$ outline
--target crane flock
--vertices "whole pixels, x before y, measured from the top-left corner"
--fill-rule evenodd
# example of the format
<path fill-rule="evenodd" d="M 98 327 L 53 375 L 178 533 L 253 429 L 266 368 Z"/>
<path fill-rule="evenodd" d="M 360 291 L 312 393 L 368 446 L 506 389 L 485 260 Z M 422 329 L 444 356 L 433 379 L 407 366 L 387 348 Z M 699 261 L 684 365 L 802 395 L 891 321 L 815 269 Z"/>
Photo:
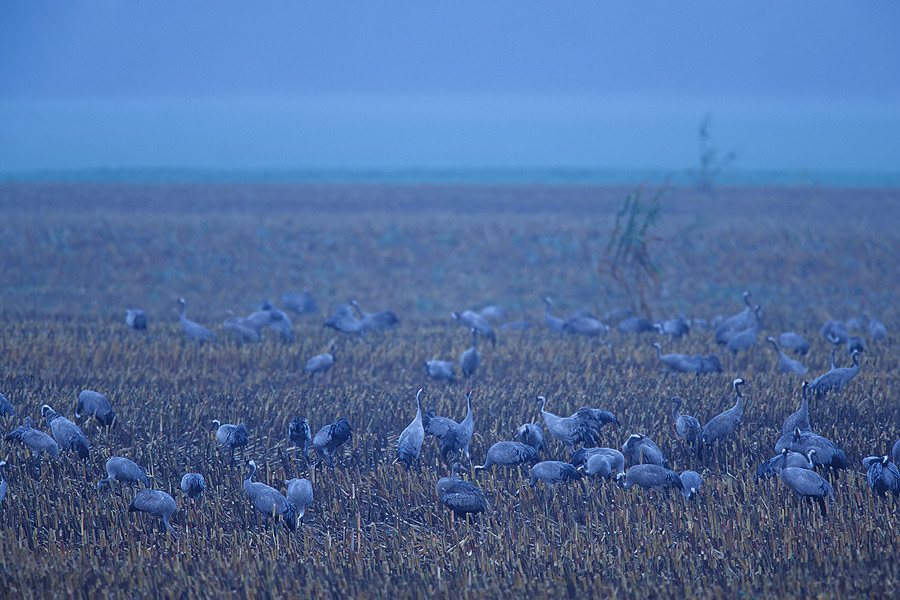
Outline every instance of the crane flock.
<path fill-rule="evenodd" d="M 623 426 L 612 412 L 583 405 L 568 417 L 547 411 L 548 398 L 540 394 L 535 400 L 541 421 L 526 422 L 516 429 L 516 439 L 496 441 L 486 451 L 482 465 L 473 464 L 471 442 L 476 433 L 471 388 L 465 393 L 466 414 L 460 422 L 423 408 L 423 387 L 415 392 L 415 415 L 397 439 L 395 462 L 419 470 L 427 434 L 436 438 L 441 460 L 450 467 L 450 476 L 439 478 L 434 489 L 439 502 L 459 517 L 491 512 L 491 503 L 481 487 L 460 477 L 464 463 L 476 474 L 494 474 L 498 466 L 516 472 L 528 467 L 530 488 L 541 482 L 549 488 L 548 502 L 553 502 L 555 486 L 594 477 L 609 480 L 626 490 L 632 487 L 661 491 L 676 488 L 689 500 L 703 492 L 703 475 L 696 470 L 672 471 L 663 450 L 644 432 L 628 432 L 620 449 L 601 445 L 609 425 Z M 836 500 L 833 488 L 818 470 L 849 469 L 847 454 L 835 443 L 811 430 L 809 398 L 840 392 L 858 374 L 865 341 L 855 341 L 841 322 L 827 321 L 820 333 L 831 345 L 847 345 L 853 366 L 836 368 L 832 351 L 832 369 L 800 385 L 800 409 L 785 419 L 772 457 L 759 463 L 755 475 L 760 484 L 777 476 L 794 496 L 817 502 L 823 517 L 827 517 L 827 504 Z M 753 389 L 741 376 L 732 380 L 733 405 L 702 424 L 693 416 L 681 413 L 683 402 L 679 395 L 669 399 L 674 433 L 697 452 L 702 464 L 704 447 L 723 446 L 741 426 L 744 415 L 744 388 Z M 80 427 L 44 403 L 40 411 L 51 436 L 37 428 L 28 416 L 3 439 L 24 444 L 35 459 L 57 460 L 61 450 L 87 460 L 91 452 L 89 441 Z M 292 531 L 300 526 L 308 506 L 314 502 L 314 488 L 309 478 L 294 478 L 284 482 L 286 493 L 253 479 L 258 464 L 249 459 L 242 489 L 251 505 L 267 519 L 280 520 Z M 125 456 L 110 456 L 105 463 L 107 477 L 96 482 L 98 491 L 111 484 L 144 486 L 135 493 L 127 510 L 144 512 L 159 520 L 164 529 L 175 534 L 171 521 L 177 507 L 172 495 L 152 487 L 153 473 Z M 345 416 L 323 426 L 312 436 L 308 419 L 298 417 L 289 423 L 287 438 L 307 466 L 311 463 L 310 446 L 317 452 L 318 462 L 334 469 L 340 448 L 352 440 L 353 428 Z M 751 293 L 743 292 L 745 309 L 717 325 L 715 341 L 734 353 L 754 347 L 762 321 L 763 309 L 750 303 Z M 364 313 L 355 299 L 337 309 L 323 324 L 340 332 L 362 336 L 387 331 L 401 323 L 393 311 Z M 283 342 L 293 342 L 293 328 L 287 314 L 266 302 L 247 317 L 229 317 L 223 325 L 247 341 L 260 341 L 263 328 L 270 327 Z M 470 310 L 452 313 L 452 318 L 467 328 L 472 336 L 472 346 L 462 352 L 458 362 L 465 378 L 474 378 L 482 362 L 477 339 L 481 335 L 497 345 L 496 334 L 487 317 L 502 318 L 504 311 L 492 305 L 480 313 Z M 861 461 L 868 483 L 876 495 L 900 495 L 900 444 L 897 440 L 889 454 L 870 456 Z M 600 339 L 611 329 L 608 324 L 584 312 L 562 319 L 551 314 L 552 301 L 545 296 L 544 324 L 550 331 Z M 678 373 L 700 374 L 723 371 L 716 354 L 662 354 L 661 344 L 653 342 L 657 358 L 672 376 Z M 626 313 L 620 315 L 618 331 L 632 336 L 655 332 L 676 341 L 690 333 L 690 322 L 683 317 L 653 323 Z M 795 332 L 766 337 L 776 352 L 779 374 L 804 376 L 809 369 L 781 349 L 803 356 L 809 351 L 809 343 Z M 111 429 L 118 420 L 112 402 L 99 392 L 85 389 L 78 394 L 75 418 L 92 417 L 100 425 Z M 216 442 L 226 451 L 233 466 L 235 449 L 243 451 L 252 438 L 245 424 L 213 422 Z M 210 330 L 186 318 L 186 301 L 178 300 L 180 327 L 187 338 L 200 344 L 218 339 Z M 284 294 L 281 304 L 299 314 L 314 313 L 319 309 L 307 289 L 301 294 Z M 455 382 L 454 362 L 434 359 L 424 362 L 426 374 L 436 381 Z M 184 473 L 179 487 L 187 498 L 198 499 L 208 492 L 202 473 Z M 333 352 L 310 357 L 303 372 L 313 375 L 325 373 L 336 364 Z M 128 308 L 125 324 L 138 331 L 148 328 L 145 312 Z M 866 318 L 865 324 L 874 342 L 887 335 L 883 323 Z M 564 457 L 550 455 L 544 437 L 543 426 L 567 453 Z M 16 407 L 0 393 L 0 416 L 15 417 Z M 7 494 L 6 461 L 0 461 L 0 503 Z"/>

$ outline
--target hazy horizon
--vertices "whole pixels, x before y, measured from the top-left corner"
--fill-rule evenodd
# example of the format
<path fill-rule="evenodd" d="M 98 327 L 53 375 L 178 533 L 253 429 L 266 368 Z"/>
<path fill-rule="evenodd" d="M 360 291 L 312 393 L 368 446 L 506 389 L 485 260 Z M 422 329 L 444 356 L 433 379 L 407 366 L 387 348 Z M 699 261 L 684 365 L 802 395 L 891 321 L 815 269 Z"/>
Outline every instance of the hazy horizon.
<path fill-rule="evenodd" d="M 896 173 L 900 144 L 900 43 L 893 31 L 900 9 L 892 3 L 800 2 L 786 6 L 773 2 L 673 6 L 666 2 L 574 4 L 566 11 L 540 3 L 425 5 L 399 1 L 342 12 L 333 7 L 278 2 L 253 10 L 236 3 L 159 3 L 147 7 L 75 2 L 54 7 L 52 15 L 30 3 L 10 2 L 0 5 L 0 73 L 0 173 L 46 170 L 170 168 L 219 170 L 356 169 L 685 169 L 698 166 L 698 125 L 709 114 L 713 146 L 738 154 L 734 167 L 745 170 L 793 170 Z"/>

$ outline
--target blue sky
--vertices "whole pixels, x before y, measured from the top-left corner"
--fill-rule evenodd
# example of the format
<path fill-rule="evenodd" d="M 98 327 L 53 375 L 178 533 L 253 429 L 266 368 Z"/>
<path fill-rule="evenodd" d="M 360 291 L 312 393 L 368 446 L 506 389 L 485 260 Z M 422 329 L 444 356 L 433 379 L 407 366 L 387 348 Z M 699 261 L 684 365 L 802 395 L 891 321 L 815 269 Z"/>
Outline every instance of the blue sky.
<path fill-rule="evenodd" d="M 21 1 L 0 2 L 0 172 L 48 169 L 179 167 L 221 169 L 426 168 L 685 168 L 697 164 L 697 127 L 705 114 L 711 114 L 713 139 L 725 149 L 737 149 L 739 168 L 896 171 L 900 149 L 900 6 L 895 2 L 528 2 L 205 2 Z"/>

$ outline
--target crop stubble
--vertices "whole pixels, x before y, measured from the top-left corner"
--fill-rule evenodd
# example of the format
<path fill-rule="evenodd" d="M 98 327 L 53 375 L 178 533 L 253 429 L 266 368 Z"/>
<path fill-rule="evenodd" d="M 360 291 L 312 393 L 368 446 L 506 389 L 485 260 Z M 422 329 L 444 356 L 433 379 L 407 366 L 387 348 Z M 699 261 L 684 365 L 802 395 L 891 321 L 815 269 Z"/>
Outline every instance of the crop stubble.
<path fill-rule="evenodd" d="M 7 186 L 0 188 L 7 220 L 0 228 L 5 285 L 0 295 L 0 391 L 35 421 L 45 401 L 70 418 L 80 389 L 98 389 L 113 401 L 120 420 L 109 436 L 87 421 L 92 453 L 86 464 L 69 455 L 32 475 L 26 449 L 3 441 L 10 490 L 0 509 L 0 585 L 13 597 L 132 595 L 147 597 L 272 597 L 298 591 L 311 596 L 470 597 L 541 593 L 617 596 L 892 595 L 898 589 L 896 500 L 874 500 L 859 462 L 866 455 L 887 452 L 900 434 L 896 333 L 869 346 L 861 372 L 843 394 L 812 404 L 813 428 L 845 448 L 852 469 L 828 476 L 837 495 L 825 521 L 813 506 L 796 504 L 780 481 L 753 483 L 755 466 L 772 455 L 783 418 L 799 404 L 799 378 L 778 375 L 774 356 L 764 344 L 734 359 L 718 348 L 726 373 L 695 379 L 662 375 L 647 337 L 607 336 L 612 345 L 551 334 L 543 328 L 541 295 L 552 295 L 560 313 L 583 307 L 609 309 L 596 269 L 621 191 L 602 188 L 318 188 L 283 186 Z M 807 361 L 812 375 L 826 370 L 830 351 L 817 332 L 825 317 L 848 318 L 864 310 L 897 330 L 898 235 L 876 227 L 897 218 L 894 191 L 725 190 L 716 202 L 679 190 L 670 200 L 656 254 L 665 274 L 659 313 L 706 317 L 739 310 L 739 292 L 747 287 L 767 310 L 762 336 L 793 328 L 813 341 Z M 472 386 L 476 428 L 471 454 L 478 463 L 491 443 L 512 437 L 516 426 L 539 418 L 533 398 L 542 393 L 556 415 L 587 405 L 614 411 L 623 426 L 603 429 L 603 444 L 618 447 L 631 431 L 649 434 L 677 468 L 704 471 L 705 491 L 699 502 L 591 481 L 559 488 L 551 505 L 545 488 L 528 489 L 526 472 L 464 474 L 484 487 L 493 510 L 468 522 L 455 519 L 436 501 L 433 483 L 447 472 L 431 439 L 426 439 L 421 472 L 392 464 L 397 436 L 415 414 L 414 391 L 425 383 L 424 406 L 460 420 L 466 387 Z M 355 296 L 368 311 L 392 308 L 402 319 L 398 329 L 362 340 L 337 336 L 335 367 L 322 377 L 303 378 L 303 364 L 336 336 L 320 326 L 324 315 L 293 317 L 297 342 L 240 344 L 220 328 L 227 309 L 249 313 L 257 301 L 309 285 L 324 308 Z M 247 423 L 251 440 L 243 455 L 261 466 L 256 478 L 276 486 L 296 475 L 311 477 L 317 496 L 298 532 L 267 522 L 249 505 L 241 486 L 244 470 L 232 468 L 215 444 L 211 419 Z M 448 386 L 427 381 L 420 362 L 433 357 L 455 359 L 468 344 L 468 333 L 449 319 L 449 311 L 496 302 L 536 326 L 527 332 L 499 332 L 496 349 L 482 343 L 483 365 L 472 380 Z M 667 399 L 677 393 L 701 423 L 733 403 L 729 382 L 738 374 L 751 383 L 739 437 L 701 463 L 674 437 Z M 126 512 L 134 490 L 113 482 L 112 491 L 96 491 L 106 458 L 124 455 L 151 469 L 154 485 L 177 497 L 176 538 L 160 533 L 145 515 Z M 307 416 L 313 431 L 343 415 L 354 425 L 353 441 L 333 471 L 301 465 L 285 438 L 290 419 Z M 220 340 L 200 347 L 183 340 L 173 307 L 177 296 L 188 298 L 188 316 L 213 328 Z M 175 490 L 183 472 L 202 471 L 210 488 L 197 503 Z M 711 332 L 694 332 L 682 342 L 663 342 L 665 352 L 711 352 Z M 146 334 L 126 329 L 123 308 L 146 307 L 152 321 Z M 838 223 L 826 217 L 853 202 L 857 208 Z M 551 441 L 548 456 L 563 458 L 565 449 Z"/>

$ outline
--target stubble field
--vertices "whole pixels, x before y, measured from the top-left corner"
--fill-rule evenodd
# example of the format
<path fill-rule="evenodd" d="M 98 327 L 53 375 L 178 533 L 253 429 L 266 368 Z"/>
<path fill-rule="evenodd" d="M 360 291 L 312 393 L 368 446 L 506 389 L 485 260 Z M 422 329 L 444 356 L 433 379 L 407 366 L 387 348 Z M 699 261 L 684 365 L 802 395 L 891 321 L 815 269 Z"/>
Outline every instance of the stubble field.
<path fill-rule="evenodd" d="M 629 188 L 574 186 L 388 186 L 3 184 L 0 188 L 0 357 L 0 390 L 19 410 L 0 421 L 4 435 L 28 415 L 45 431 L 39 409 L 45 402 L 73 421 L 77 392 L 91 388 L 111 398 L 119 420 L 108 436 L 89 420 L 80 421 L 92 445 L 87 462 L 68 452 L 33 475 L 26 448 L 0 440 L 10 490 L 0 505 L 0 587 L 7 597 L 324 597 L 695 596 L 892 597 L 900 591 L 898 500 L 873 498 L 860 463 L 864 456 L 888 453 L 900 434 L 897 291 L 900 287 L 900 195 L 896 190 L 722 189 L 714 199 L 679 188 L 668 193 L 651 248 L 662 274 L 651 317 L 712 317 L 741 310 L 740 291 L 749 290 L 766 311 L 758 346 L 734 357 L 716 345 L 712 331 L 695 330 L 679 341 L 611 332 L 604 341 L 552 334 L 543 324 L 543 296 L 551 296 L 560 316 L 584 308 L 600 314 L 625 302 L 599 271 L 615 214 Z M 467 521 L 454 518 L 435 498 L 434 483 L 448 472 L 431 438 L 425 438 L 420 472 L 393 464 L 397 436 L 415 415 L 415 390 L 424 384 L 423 405 L 458 420 L 465 414 L 465 391 L 472 388 L 475 419 L 472 459 L 479 465 L 491 443 L 512 438 L 519 424 L 541 420 L 533 399 L 544 394 L 548 411 L 564 416 L 585 405 L 613 411 L 622 425 L 604 428 L 602 444 L 618 448 L 630 433 L 643 432 L 658 442 L 675 470 L 696 469 L 706 478 L 700 499 L 621 489 L 609 481 L 589 480 L 558 488 L 552 503 L 545 487 L 529 488 L 526 470 L 462 474 L 485 489 L 492 510 Z M 812 427 L 845 449 L 851 468 L 826 475 L 837 495 L 824 520 L 815 506 L 795 502 L 782 481 L 754 482 L 753 473 L 771 455 L 783 419 L 798 407 L 801 376 L 781 375 L 765 337 L 793 329 L 810 339 L 809 376 L 828 370 L 831 346 L 817 333 L 826 318 L 845 320 L 863 313 L 886 323 L 888 339 L 868 342 L 860 373 L 843 392 L 811 405 Z M 251 440 L 242 457 L 261 465 L 256 478 L 283 490 L 282 481 L 297 476 L 311 478 L 317 495 L 297 533 L 262 519 L 240 486 L 245 472 L 216 447 L 212 419 L 248 425 Z M 433 358 L 456 360 L 472 338 L 448 313 L 499 303 L 513 320 L 533 323 L 526 331 L 499 331 L 496 347 L 482 343 L 482 366 L 471 379 L 453 384 L 428 381 L 421 362 Z M 263 300 L 306 287 L 315 294 L 321 313 L 293 317 L 295 342 L 242 343 L 221 327 L 228 310 L 247 315 Z M 668 399 L 678 394 L 701 423 L 734 404 L 730 383 L 738 375 L 750 382 L 742 427 L 730 444 L 700 461 L 673 432 Z M 107 457 L 129 457 L 152 471 L 153 486 L 176 497 L 175 536 L 158 532 L 146 515 L 126 511 L 136 487 L 97 491 Z M 299 462 L 286 438 L 288 422 L 305 416 L 314 431 L 344 415 L 355 431 L 334 471 Z M 353 298 L 367 311 L 391 309 L 402 321 L 396 329 L 360 340 L 321 327 L 331 308 Z M 650 345 L 657 340 L 666 352 L 718 353 L 725 372 L 701 377 L 664 374 Z M 217 341 L 199 346 L 184 338 L 175 312 L 178 297 L 187 299 L 187 315 L 216 332 Z M 302 374 L 307 359 L 332 345 L 338 360 L 332 371 L 313 378 Z M 198 503 L 177 490 L 183 472 L 203 472 L 209 489 Z M 127 329 L 123 309 L 142 307 L 151 319 L 146 333 Z M 552 440 L 542 459 L 567 459 L 564 446 Z"/>

